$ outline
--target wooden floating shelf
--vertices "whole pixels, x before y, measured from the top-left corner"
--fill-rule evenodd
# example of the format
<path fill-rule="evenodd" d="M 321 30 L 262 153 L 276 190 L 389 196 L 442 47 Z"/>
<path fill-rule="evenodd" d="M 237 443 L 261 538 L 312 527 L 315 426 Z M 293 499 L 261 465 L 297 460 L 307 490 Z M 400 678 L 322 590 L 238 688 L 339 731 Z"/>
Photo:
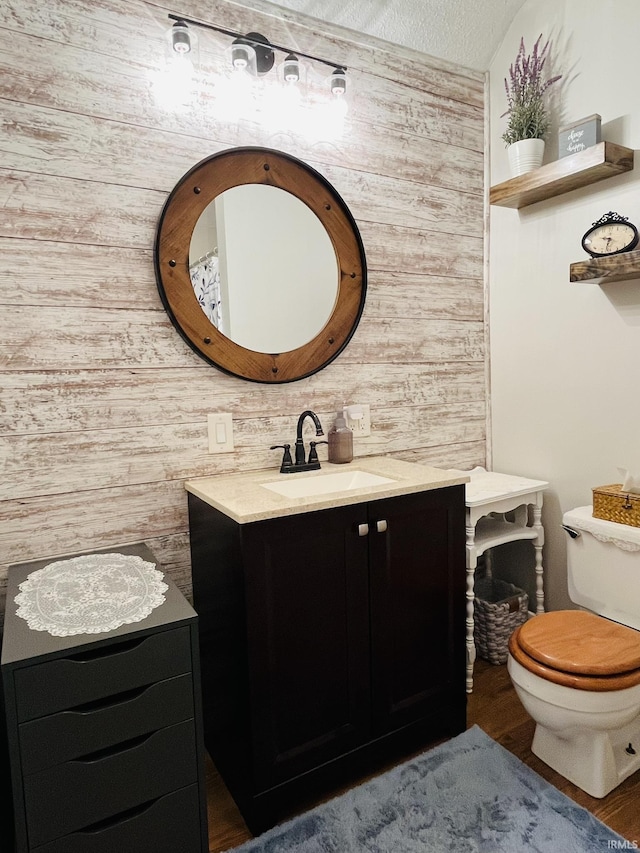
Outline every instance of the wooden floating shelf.
<path fill-rule="evenodd" d="M 570 264 L 570 281 L 575 282 L 605 284 L 611 282 L 618 282 L 636 278 L 640 278 L 640 249 L 608 257 L 594 258 Z"/>
<path fill-rule="evenodd" d="M 518 209 L 596 182 L 633 169 L 634 163 L 634 150 L 606 141 L 590 147 L 581 152 L 560 159 L 533 171 L 491 187 L 490 192 L 490 204 Z"/>

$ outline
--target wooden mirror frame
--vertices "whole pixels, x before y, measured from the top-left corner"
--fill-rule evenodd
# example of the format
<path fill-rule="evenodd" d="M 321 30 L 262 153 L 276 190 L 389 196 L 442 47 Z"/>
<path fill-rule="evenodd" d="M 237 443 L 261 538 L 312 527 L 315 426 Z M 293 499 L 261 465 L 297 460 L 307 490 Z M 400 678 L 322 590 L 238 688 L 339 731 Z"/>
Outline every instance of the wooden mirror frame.
<path fill-rule="evenodd" d="M 364 306 L 366 290 L 366 262 L 363 244 L 356 224 L 346 204 L 327 180 L 305 163 L 283 152 L 257 147 L 244 147 L 225 150 L 201 161 L 182 177 L 169 196 L 162 212 L 157 231 L 154 254 L 157 283 L 163 304 L 178 332 L 200 356 L 226 373 L 252 381 L 266 383 L 284 383 L 305 378 L 327 366 L 344 349 L 357 327 Z M 324 326 L 312 340 L 300 347 L 283 353 L 266 353 L 256 352 L 237 344 L 223 334 L 211 323 L 198 302 L 189 276 L 189 251 L 191 238 L 195 225 L 206 206 L 226 190 L 243 184 L 264 184 L 285 190 L 304 202 L 317 216 L 328 233 L 336 253 L 338 276 L 337 298 L 333 312 Z"/>

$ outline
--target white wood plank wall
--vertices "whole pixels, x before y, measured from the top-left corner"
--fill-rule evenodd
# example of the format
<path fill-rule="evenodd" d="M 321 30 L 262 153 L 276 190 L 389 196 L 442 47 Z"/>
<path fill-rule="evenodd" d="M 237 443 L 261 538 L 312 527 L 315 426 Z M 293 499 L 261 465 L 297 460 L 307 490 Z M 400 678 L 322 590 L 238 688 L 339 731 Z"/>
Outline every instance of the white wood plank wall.
<path fill-rule="evenodd" d="M 190 580 L 185 478 L 279 464 L 269 445 L 293 439 L 298 413 L 311 406 L 329 428 L 337 404 L 360 401 L 371 405 L 372 435 L 355 443 L 355 455 L 385 454 L 447 467 L 469 468 L 486 462 L 486 342 L 483 289 L 483 205 L 484 83 L 482 75 L 325 25 L 255 0 L 250 6 L 221 0 L 181 0 L 178 9 L 140 0 L 5 0 L 0 25 L 0 366 L 2 377 L 0 440 L 0 599 L 9 564 L 145 540 L 188 596 Z M 370 283 L 362 321 L 346 351 L 324 371 L 298 383 L 264 387 L 225 375 L 198 358 L 175 332 L 162 306 L 155 283 L 152 254 L 156 224 L 165 199 L 179 178 L 199 160 L 225 148 L 248 144 L 280 148 L 308 162 L 330 180 L 352 210 L 364 239 Z M 295 134 L 267 132 L 252 121 L 226 125 L 215 118 L 213 86 L 228 38 L 200 30 L 201 75 L 197 105 L 182 113 L 168 111 L 155 101 L 149 75 L 162 69 L 169 10 L 241 32 L 260 31 L 272 41 L 347 64 L 353 95 L 342 141 L 311 145 Z M 217 410 L 234 413 L 235 453 L 211 456 L 207 453 L 206 414 Z"/>

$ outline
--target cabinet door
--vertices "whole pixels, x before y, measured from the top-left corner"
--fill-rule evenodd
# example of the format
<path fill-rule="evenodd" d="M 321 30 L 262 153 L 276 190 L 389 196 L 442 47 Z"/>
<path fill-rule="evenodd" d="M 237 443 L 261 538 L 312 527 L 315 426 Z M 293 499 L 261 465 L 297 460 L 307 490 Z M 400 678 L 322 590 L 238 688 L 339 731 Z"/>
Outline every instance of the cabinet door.
<path fill-rule="evenodd" d="M 367 520 L 365 504 L 276 519 L 243 526 L 250 677 L 250 695 L 255 781 L 259 791 L 351 750 L 368 739 L 370 729 L 367 536 L 358 536 L 358 524 Z"/>
<path fill-rule="evenodd" d="M 465 560 L 464 531 L 464 487 L 452 487 L 377 502 L 369 504 L 372 659 L 372 691 L 374 731 L 379 735 L 435 714 L 452 712 L 462 722 L 465 714 L 464 677 Z"/>

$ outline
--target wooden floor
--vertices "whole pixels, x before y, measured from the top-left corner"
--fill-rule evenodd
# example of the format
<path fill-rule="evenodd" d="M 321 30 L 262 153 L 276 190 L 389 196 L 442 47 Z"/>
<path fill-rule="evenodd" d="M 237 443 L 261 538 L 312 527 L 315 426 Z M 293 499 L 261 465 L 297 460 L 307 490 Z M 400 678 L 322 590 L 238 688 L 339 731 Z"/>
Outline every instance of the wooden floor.
<path fill-rule="evenodd" d="M 469 697 L 467 718 L 468 726 L 477 724 L 487 733 L 548 781 L 591 812 L 630 842 L 636 842 L 640 847 L 640 772 L 629 778 L 604 799 L 595 799 L 574 786 L 534 756 L 529 750 L 535 726 L 522 707 L 512 686 L 505 666 L 494 666 L 478 660 L 475 670 L 474 691 Z M 234 803 L 220 779 L 212 763 L 207 761 L 207 782 L 209 821 L 209 853 L 220 853 L 237 846 L 251 837 Z"/>

